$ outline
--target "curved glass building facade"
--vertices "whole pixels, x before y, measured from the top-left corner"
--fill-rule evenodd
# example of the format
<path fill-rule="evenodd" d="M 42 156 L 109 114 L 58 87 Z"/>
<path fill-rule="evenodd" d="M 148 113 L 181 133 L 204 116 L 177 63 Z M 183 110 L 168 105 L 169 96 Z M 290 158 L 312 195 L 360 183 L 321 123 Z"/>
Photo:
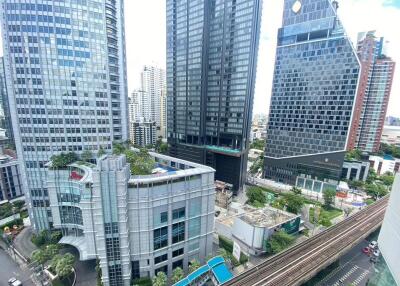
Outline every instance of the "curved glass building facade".
<path fill-rule="evenodd" d="M 123 0 L 95 0 L 35 1 L 3 0 L 1 14 L 4 60 L 8 96 L 18 156 L 25 163 L 22 169 L 22 176 L 26 190 L 32 222 L 36 229 L 52 228 L 52 220 L 46 186 L 47 171 L 45 165 L 53 154 L 63 152 L 81 152 L 87 150 L 95 153 L 99 148 L 110 149 L 113 141 L 127 140 L 128 136 L 124 25 Z"/>

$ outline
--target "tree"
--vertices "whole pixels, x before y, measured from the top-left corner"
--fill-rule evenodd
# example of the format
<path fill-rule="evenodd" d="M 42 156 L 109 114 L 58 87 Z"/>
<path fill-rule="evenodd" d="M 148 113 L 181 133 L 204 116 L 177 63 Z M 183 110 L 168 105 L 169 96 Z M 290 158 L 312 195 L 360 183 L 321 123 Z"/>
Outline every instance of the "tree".
<path fill-rule="evenodd" d="M 66 277 L 71 274 L 73 270 L 73 266 L 75 259 L 75 258 L 72 254 L 68 253 L 62 257 L 58 259 L 55 269 L 56 272 L 61 279 Z"/>
<path fill-rule="evenodd" d="M 153 280 L 153 286 L 165 286 L 167 282 L 167 277 L 165 273 L 160 271 L 160 273 L 159 271 L 155 277 L 154 275 L 152 282 Z"/>
<path fill-rule="evenodd" d="M 250 148 L 251 149 L 256 149 L 264 151 L 265 147 L 265 140 L 261 139 L 256 139 L 251 143 Z"/>
<path fill-rule="evenodd" d="M 198 269 L 200 266 L 200 264 L 198 260 L 194 259 L 192 259 L 189 264 L 189 273 L 191 273 Z"/>
<path fill-rule="evenodd" d="M 366 183 L 369 184 L 373 183 L 377 178 L 377 174 L 375 170 L 373 168 L 369 168 L 368 177 L 367 175 Z"/>
<path fill-rule="evenodd" d="M 262 155 L 260 155 L 254 162 L 250 168 L 250 174 L 254 175 L 255 174 L 259 172 L 260 170 L 263 171 L 264 167 L 264 156 Z"/>
<path fill-rule="evenodd" d="M 389 193 L 388 192 L 387 188 L 383 185 L 379 183 L 373 183 L 371 184 L 367 184 L 366 189 L 366 193 L 371 196 L 375 198 L 377 198 L 385 196 Z"/>
<path fill-rule="evenodd" d="M 38 263 L 43 266 L 50 258 L 47 254 L 46 251 L 42 250 L 35 250 L 32 254 L 32 260 Z"/>
<path fill-rule="evenodd" d="M 50 263 L 50 267 L 55 271 L 58 261 L 63 257 L 61 254 L 58 254 L 56 255 L 52 258 Z"/>
<path fill-rule="evenodd" d="M 329 208 L 333 206 L 335 204 L 336 190 L 332 188 L 328 188 L 328 189 L 323 190 L 323 195 L 324 203 L 325 207 Z"/>
<path fill-rule="evenodd" d="M 118 155 L 119 155 L 123 154 L 126 150 L 126 146 L 122 143 L 117 142 L 113 142 L 113 154 Z"/>
<path fill-rule="evenodd" d="M 389 187 L 393 185 L 394 179 L 394 175 L 390 172 L 386 172 L 386 173 L 380 176 L 379 179 L 385 186 Z"/>
<path fill-rule="evenodd" d="M 274 233 L 267 242 L 267 251 L 270 253 L 274 254 L 278 253 L 282 251 L 294 243 L 295 239 L 295 237 L 289 234 L 282 230 L 279 231 Z"/>
<path fill-rule="evenodd" d="M 97 156 L 98 158 L 106 154 L 106 153 L 103 147 L 101 145 L 97 153 Z"/>
<path fill-rule="evenodd" d="M 219 248 L 218 251 L 218 255 L 219 255 L 224 258 L 225 261 L 229 261 L 231 258 L 231 256 L 226 249 L 222 248 Z"/>
<path fill-rule="evenodd" d="M 362 181 L 356 181 L 358 180 L 354 181 L 351 180 L 347 181 L 347 182 L 350 188 L 355 189 L 363 189 L 364 187 L 364 182 Z"/>
<path fill-rule="evenodd" d="M 184 270 L 183 272 L 182 268 L 178 267 L 174 269 L 172 273 L 172 283 L 176 283 L 184 278 Z"/>
<path fill-rule="evenodd" d="M 66 167 L 68 165 L 78 160 L 78 158 L 77 154 L 73 152 L 68 152 L 70 153 L 61 153 L 58 155 L 53 155 L 51 158 L 52 164 L 52 168 L 55 169 L 62 169 Z"/>
<path fill-rule="evenodd" d="M 155 148 L 156 152 L 162 154 L 167 154 L 168 150 L 168 144 L 164 142 L 163 142 L 161 138 L 160 138 L 156 141 Z"/>
<path fill-rule="evenodd" d="M 138 152 L 132 150 L 128 150 L 125 152 L 127 159 L 127 160 L 130 164 L 131 173 L 134 175 L 146 175 L 151 174 L 152 171 L 155 165 L 155 162 L 146 149 L 143 148 Z"/>
<path fill-rule="evenodd" d="M 49 241 L 50 233 L 48 230 L 42 230 L 41 232 L 37 234 L 33 234 L 31 240 L 36 246 L 41 247 Z"/>
<path fill-rule="evenodd" d="M 253 205 L 258 203 L 262 205 L 264 205 L 266 202 L 266 197 L 263 190 L 261 188 L 255 187 L 249 187 L 246 193 L 248 200 L 249 203 Z"/>
<path fill-rule="evenodd" d="M 345 159 L 349 161 L 354 160 L 361 160 L 362 155 L 362 151 L 358 149 L 354 149 L 352 150 L 347 152 L 345 156 Z"/>
<path fill-rule="evenodd" d="M 51 233 L 51 243 L 55 244 L 59 242 L 62 237 L 62 235 L 61 231 L 55 231 Z"/>
<path fill-rule="evenodd" d="M 291 189 L 291 193 L 292 192 L 297 195 L 301 195 L 302 193 L 301 189 L 295 186 L 294 185 Z"/>
<path fill-rule="evenodd" d="M 300 195 L 297 195 L 292 193 L 288 193 L 284 195 L 285 204 L 289 212 L 297 214 L 300 212 L 303 207 L 305 202 L 304 198 Z"/>
<path fill-rule="evenodd" d="M 59 245 L 55 244 L 51 244 L 47 246 L 44 251 L 45 251 L 47 256 L 50 258 L 51 258 L 58 254 L 59 252 Z"/>
<path fill-rule="evenodd" d="M 93 157 L 93 155 L 91 151 L 89 150 L 85 150 L 87 151 L 82 152 L 81 156 L 81 160 L 82 160 L 86 162 L 90 162 L 90 161 Z"/>

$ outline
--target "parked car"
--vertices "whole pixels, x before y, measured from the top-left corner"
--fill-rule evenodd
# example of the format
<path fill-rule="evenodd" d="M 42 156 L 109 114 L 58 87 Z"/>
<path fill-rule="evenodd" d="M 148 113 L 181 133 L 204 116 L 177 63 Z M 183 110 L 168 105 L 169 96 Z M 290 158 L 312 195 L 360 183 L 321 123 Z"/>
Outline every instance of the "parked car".
<path fill-rule="evenodd" d="M 362 252 L 366 254 L 370 254 L 370 248 L 368 247 L 364 247 L 362 250 Z"/>
<path fill-rule="evenodd" d="M 8 280 L 8 284 L 11 286 L 21 286 L 23 285 L 22 282 L 14 277 L 13 277 Z"/>
<path fill-rule="evenodd" d="M 379 257 L 380 255 L 380 250 L 376 249 L 373 253 L 373 254 L 375 257 Z"/>
<path fill-rule="evenodd" d="M 379 244 L 375 241 L 371 241 L 369 245 L 370 250 L 371 249 L 375 249 L 378 245 Z"/>

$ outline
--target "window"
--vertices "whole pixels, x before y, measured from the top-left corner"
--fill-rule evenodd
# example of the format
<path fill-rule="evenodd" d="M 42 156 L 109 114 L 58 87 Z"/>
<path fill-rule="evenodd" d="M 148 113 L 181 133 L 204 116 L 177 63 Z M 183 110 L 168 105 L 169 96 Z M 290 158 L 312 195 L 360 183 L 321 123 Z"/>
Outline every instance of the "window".
<path fill-rule="evenodd" d="M 167 246 L 168 244 L 168 226 L 157 229 L 155 229 L 153 233 L 154 237 L 153 246 L 154 244 L 154 250 L 162 248 Z"/>
<path fill-rule="evenodd" d="M 183 268 L 183 260 L 179 260 L 172 263 L 172 269 L 174 269 L 180 267 L 182 270 Z"/>
<path fill-rule="evenodd" d="M 174 250 L 172 253 L 172 257 L 176 257 L 182 255 L 184 252 L 184 248 L 179 248 L 181 249 Z"/>
<path fill-rule="evenodd" d="M 158 264 L 164 261 L 168 260 L 168 256 L 167 254 L 163 254 L 163 255 L 156 257 L 155 256 L 154 263 L 154 264 Z"/>
<path fill-rule="evenodd" d="M 185 223 L 183 222 L 178 222 L 180 223 L 173 224 L 172 227 L 172 243 L 177 243 L 183 241 L 184 241 L 185 237 Z"/>
<path fill-rule="evenodd" d="M 165 265 L 165 266 L 158 268 L 155 270 L 155 274 L 156 276 L 158 272 L 164 272 L 167 276 L 168 274 L 168 265 Z"/>
<path fill-rule="evenodd" d="M 185 217 L 185 207 L 184 207 L 182 208 L 181 208 L 173 210 L 172 216 L 173 218 L 173 220 L 179 219 Z"/>
<path fill-rule="evenodd" d="M 168 212 L 163 212 L 161 213 L 160 214 L 160 222 L 162 223 L 166 223 L 168 220 Z"/>
<path fill-rule="evenodd" d="M 200 235 L 201 225 L 201 218 L 199 217 L 192 219 L 189 221 L 188 232 L 189 238 L 191 238 Z"/>

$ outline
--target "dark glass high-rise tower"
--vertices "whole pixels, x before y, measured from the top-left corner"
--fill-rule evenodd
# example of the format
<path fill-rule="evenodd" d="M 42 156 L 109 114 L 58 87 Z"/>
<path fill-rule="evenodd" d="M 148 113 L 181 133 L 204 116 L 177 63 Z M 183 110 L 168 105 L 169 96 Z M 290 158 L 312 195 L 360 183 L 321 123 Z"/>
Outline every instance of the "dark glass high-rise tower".
<path fill-rule="evenodd" d="M 326 188 L 333 188 L 340 177 L 352 115 L 360 69 L 356 52 L 345 32 L 337 15 L 338 2 L 330 0 L 285 0 L 282 27 L 278 32 L 278 43 L 276 57 L 265 153 L 265 177 L 318 192 Z"/>
<path fill-rule="evenodd" d="M 241 187 L 246 177 L 247 153 L 249 142 L 258 47 L 262 1 L 258 0 L 167 0 L 167 64 L 168 124 L 167 129 L 171 155 L 198 163 L 204 163 L 216 169 L 216 179 L 233 184 L 236 190 Z"/>
<path fill-rule="evenodd" d="M 33 226 L 37 229 L 44 229 L 53 227 L 47 188 L 47 165 L 52 155 L 64 152 L 82 152 L 87 150 L 96 153 L 100 148 L 111 149 L 113 141 L 128 140 L 128 122 L 125 47 L 123 0 L 97 0 L 89 1 L 67 0 L 60 1 L 38 0 L 1 0 L 1 20 L 7 92 L 18 158 L 24 162 L 21 172 Z"/>

